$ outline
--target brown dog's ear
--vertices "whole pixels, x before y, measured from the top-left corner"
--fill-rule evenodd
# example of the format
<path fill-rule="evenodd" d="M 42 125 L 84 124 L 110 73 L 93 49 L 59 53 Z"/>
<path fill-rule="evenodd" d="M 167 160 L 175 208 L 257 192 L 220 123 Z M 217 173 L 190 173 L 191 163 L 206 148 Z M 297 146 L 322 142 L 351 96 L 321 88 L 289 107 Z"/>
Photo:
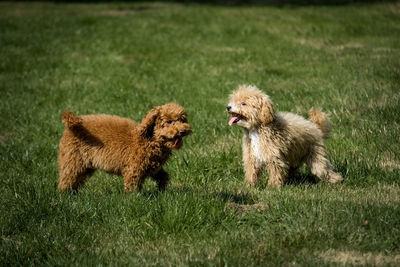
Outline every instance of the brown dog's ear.
<path fill-rule="evenodd" d="M 137 127 L 139 127 L 138 131 L 141 136 L 149 138 L 153 136 L 154 129 L 156 122 L 156 120 L 159 115 L 159 107 L 156 107 L 148 112 L 143 118 L 141 124 Z"/>
<path fill-rule="evenodd" d="M 270 98 L 266 96 L 266 97 L 263 98 L 261 112 L 261 122 L 265 124 L 267 124 L 273 121 L 274 117 L 275 110 L 274 109 L 274 105 Z"/>

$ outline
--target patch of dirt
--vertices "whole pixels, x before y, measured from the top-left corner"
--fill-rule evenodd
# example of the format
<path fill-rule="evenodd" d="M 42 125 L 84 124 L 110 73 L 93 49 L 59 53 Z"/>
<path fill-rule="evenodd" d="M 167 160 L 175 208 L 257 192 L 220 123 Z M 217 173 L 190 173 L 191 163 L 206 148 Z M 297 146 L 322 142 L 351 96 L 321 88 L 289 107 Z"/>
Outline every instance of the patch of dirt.
<path fill-rule="evenodd" d="M 393 14 L 400 14 L 400 4 L 397 3 L 397 4 L 390 5 L 390 9 Z"/>
<path fill-rule="evenodd" d="M 400 161 L 396 159 L 394 153 L 386 152 L 384 153 L 383 154 L 382 159 L 380 163 L 380 165 L 384 168 L 389 170 L 400 169 Z"/>
<path fill-rule="evenodd" d="M 263 203 L 247 204 L 240 204 L 232 202 L 230 202 L 226 204 L 226 210 L 231 211 L 235 211 L 241 214 L 243 214 L 254 211 L 264 211 L 268 210 L 268 207 Z"/>
<path fill-rule="evenodd" d="M 14 136 L 14 133 L 10 132 L 5 132 L 1 134 L 0 135 L 0 143 L 2 143 L 10 139 Z"/>
<path fill-rule="evenodd" d="M 243 53 L 245 52 L 245 48 L 241 47 L 217 47 L 213 49 L 215 52 L 219 52 L 224 53 L 222 52 L 233 53 Z"/>
<path fill-rule="evenodd" d="M 329 263 L 335 263 L 341 265 L 357 265 L 355 266 L 366 265 L 383 266 L 392 265 L 400 265 L 400 255 L 384 255 L 381 253 L 375 254 L 370 252 L 368 253 L 362 253 L 355 251 L 338 251 L 331 249 L 330 250 L 316 254 L 320 257 L 326 262 Z"/>
<path fill-rule="evenodd" d="M 113 9 L 115 10 L 103 10 L 96 13 L 105 16 L 119 16 L 132 15 L 137 13 L 137 11 L 135 10 L 119 10 Z"/>
<path fill-rule="evenodd" d="M 140 12 L 147 11 L 151 11 L 163 9 L 168 9 L 181 7 L 183 5 L 176 3 L 178 4 L 168 4 L 156 3 L 156 4 L 137 6 L 131 7 L 127 6 L 126 8 L 112 9 L 106 9 L 100 10 L 96 13 L 101 15 L 108 16 L 123 16 L 136 14 Z"/>
<path fill-rule="evenodd" d="M 364 46 L 363 44 L 359 43 L 351 43 L 351 42 L 349 43 L 340 45 L 336 45 L 328 46 L 329 48 L 333 50 L 338 51 L 346 49 L 354 49 L 363 48 Z"/>

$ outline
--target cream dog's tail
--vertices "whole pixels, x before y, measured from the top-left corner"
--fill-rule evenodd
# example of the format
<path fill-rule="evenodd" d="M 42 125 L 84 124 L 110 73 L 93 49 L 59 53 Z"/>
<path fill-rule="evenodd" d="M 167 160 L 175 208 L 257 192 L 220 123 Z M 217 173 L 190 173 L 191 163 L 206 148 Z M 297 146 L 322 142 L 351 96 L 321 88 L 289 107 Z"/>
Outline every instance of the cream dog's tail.
<path fill-rule="evenodd" d="M 323 138 L 329 138 L 329 134 L 332 128 L 332 125 L 331 120 L 330 120 L 328 115 L 320 110 L 312 108 L 311 108 L 310 112 L 309 110 L 310 120 L 315 123 L 322 132 L 323 134 Z"/>
<path fill-rule="evenodd" d="M 81 124 L 82 123 L 82 119 L 80 117 L 73 115 L 75 114 L 71 111 L 67 110 L 63 112 L 61 118 L 62 123 L 68 128 L 72 128 Z"/>

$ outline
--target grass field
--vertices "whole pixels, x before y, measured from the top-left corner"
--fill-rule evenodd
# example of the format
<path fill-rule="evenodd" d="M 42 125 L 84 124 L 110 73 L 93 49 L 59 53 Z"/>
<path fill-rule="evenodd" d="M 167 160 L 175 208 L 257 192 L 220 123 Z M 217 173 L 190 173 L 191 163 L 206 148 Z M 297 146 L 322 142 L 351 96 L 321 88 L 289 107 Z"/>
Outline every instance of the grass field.
<path fill-rule="evenodd" d="M 340 5 L 266 5 L 244 6 L 189 4 L 161 2 L 95 4 L 13 3 L 1 2 L 0 10 L 0 265 L 80 265 L 192 265 L 265 266 L 288 265 L 368 265 L 399 266 L 400 258 L 400 2 Z M 97 172 L 77 195 L 60 194 L 56 191 L 58 142 L 64 129 L 59 117 L 63 109 L 72 109 L 76 114 L 107 113 L 139 120 L 151 107 L 173 101 L 187 108 L 193 133 L 165 166 L 172 181 L 164 193 L 157 193 L 155 182 L 148 180 L 142 193 L 124 194 L 122 177 Z M 241 158 L 241 129 L 229 126 L 225 108 L 229 94 L 238 84 L 255 84 L 272 97 L 278 111 L 290 111 L 305 116 L 313 105 L 329 112 L 335 126 L 331 138 L 327 141 L 328 153 L 334 168 L 344 176 L 344 183 L 336 187 L 324 182 L 315 183 L 304 167 L 299 182 L 277 190 L 266 188 L 267 177 L 257 188 L 245 187 Z M 226 207 L 257 204 L 265 208 L 241 212 Z"/>

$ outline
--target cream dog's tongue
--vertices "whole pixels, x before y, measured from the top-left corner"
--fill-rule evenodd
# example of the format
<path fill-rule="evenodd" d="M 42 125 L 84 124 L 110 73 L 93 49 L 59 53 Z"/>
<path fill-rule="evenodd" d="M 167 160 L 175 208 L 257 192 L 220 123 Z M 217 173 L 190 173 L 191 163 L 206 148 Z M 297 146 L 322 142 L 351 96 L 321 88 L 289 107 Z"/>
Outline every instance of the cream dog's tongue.
<path fill-rule="evenodd" d="M 234 122 L 238 120 L 238 117 L 232 117 L 229 122 L 230 123 L 228 123 L 230 127 Z"/>

